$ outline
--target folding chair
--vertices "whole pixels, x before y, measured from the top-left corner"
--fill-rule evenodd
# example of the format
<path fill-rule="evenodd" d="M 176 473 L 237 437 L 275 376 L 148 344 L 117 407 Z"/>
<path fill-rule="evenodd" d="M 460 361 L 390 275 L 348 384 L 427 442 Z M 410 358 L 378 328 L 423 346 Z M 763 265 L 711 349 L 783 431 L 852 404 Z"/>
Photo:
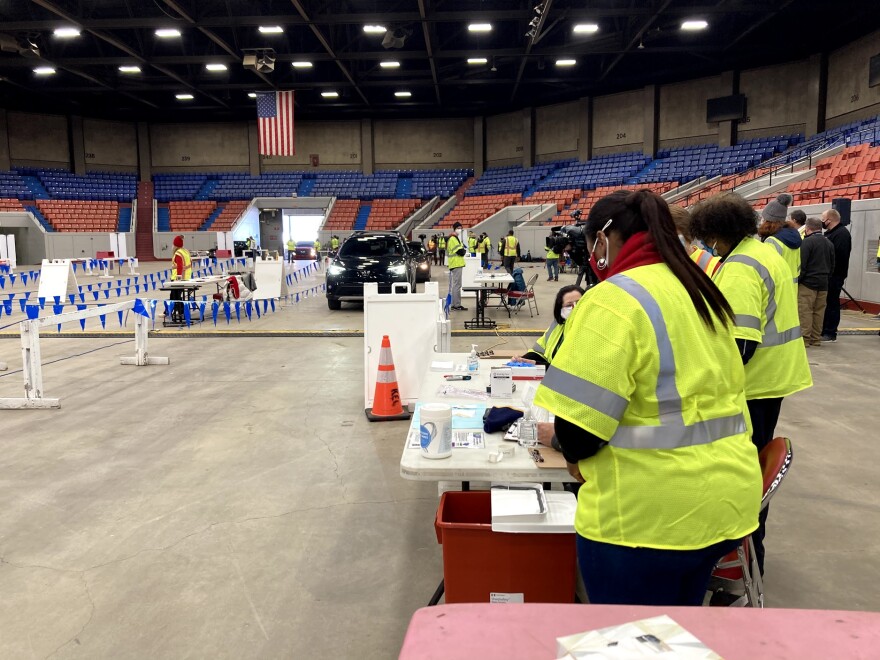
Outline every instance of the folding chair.
<path fill-rule="evenodd" d="M 540 275 L 535 274 L 527 281 L 525 291 L 510 291 L 508 294 L 509 302 L 512 303 L 512 308 L 514 312 L 518 313 L 521 308 L 527 304 L 530 312 L 530 316 L 539 315 L 534 290 L 534 285 Z M 532 306 L 534 306 L 535 314 L 532 314 Z"/>
<path fill-rule="evenodd" d="M 757 562 L 753 540 L 750 534 L 736 549 L 721 559 L 714 570 L 710 587 L 715 590 L 741 582 L 744 588 L 744 594 L 728 605 L 732 607 L 746 606 L 764 608 L 763 582 Z M 767 507 L 771 498 L 778 489 L 790 466 L 792 459 L 791 441 L 784 437 L 777 437 L 770 441 L 760 453 L 759 458 L 763 480 L 763 494 L 761 504 L 761 510 Z"/>

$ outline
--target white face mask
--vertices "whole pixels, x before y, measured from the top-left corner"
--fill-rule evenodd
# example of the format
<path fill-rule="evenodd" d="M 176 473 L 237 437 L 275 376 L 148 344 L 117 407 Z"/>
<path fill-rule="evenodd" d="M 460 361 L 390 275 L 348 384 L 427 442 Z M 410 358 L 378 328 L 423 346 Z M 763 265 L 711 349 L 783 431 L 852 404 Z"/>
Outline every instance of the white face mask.
<path fill-rule="evenodd" d="M 565 320 L 569 317 L 573 309 L 573 305 L 571 306 L 566 306 L 562 307 L 560 312 L 560 316 Z"/>

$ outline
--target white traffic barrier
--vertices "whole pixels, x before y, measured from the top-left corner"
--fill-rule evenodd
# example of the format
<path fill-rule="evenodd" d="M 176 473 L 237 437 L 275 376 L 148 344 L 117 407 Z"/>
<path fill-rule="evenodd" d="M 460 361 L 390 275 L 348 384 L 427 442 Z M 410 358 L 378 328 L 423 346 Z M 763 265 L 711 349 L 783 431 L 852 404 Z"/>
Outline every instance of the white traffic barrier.
<path fill-rule="evenodd" d="M 136 301 L 132 300 L 114 304 L 41 318 L 25 320 L 20 323 L 25 398 L 0 398 L 0 409 L 40 409 L 60 407 L 60 399 L 44 397 L 40 345 L 40 327 L 53 326 L 133 309 Z M 136 354 L 132 357 L 121 357 L 121 364 L 143 366 L 153 364 L 166 365 L 170 363 L 169 357 L 156 357 L 148 355 L 147 346 L 149 327 L 149 318 L 140 314 L 135 314 L 135 336 Z"/>

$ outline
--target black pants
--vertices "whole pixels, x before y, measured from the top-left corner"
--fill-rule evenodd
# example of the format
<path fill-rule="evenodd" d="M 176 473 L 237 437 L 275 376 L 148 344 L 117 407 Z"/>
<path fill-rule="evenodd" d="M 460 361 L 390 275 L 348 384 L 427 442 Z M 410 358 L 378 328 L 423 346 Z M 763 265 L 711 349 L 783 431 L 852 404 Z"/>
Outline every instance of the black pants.
<path fill-rule="evenodd" d="M 827 296 L 827 301 L 824 318 L 822 335 L 836 338 L 840 321 L 840 295 L 846 279 L 832 275 L 830 275 Z"/>
<path fill-rule="evenodd" d="M 439 259 L 438 264 L 442 264 L 445 260 L 446 255 L 446 251 L 445 248 L 439 250 Z"/>
<path fill-rule="evenodd" d="M 758 399 L 747 400 L 747 404 L 753 427 L 752 440 L 760 453 L 763 449 L 773 438 L 783 399 L 783 398 Z M 766 522 L 769 511 L 769 506 L 763 509 L 759 515 L 759 527 L 752 535 L 756 557 L 761 574 L 764 574 L 764 559 L 765 555 L 764 540 L 766 532 Z"/>
<path fill-rule="evenodd" d="M 505 269 L 508 273 L 512 275 L 512 272 L 516 262 L 516 256 L 503 256 L 503 265 Z"/>

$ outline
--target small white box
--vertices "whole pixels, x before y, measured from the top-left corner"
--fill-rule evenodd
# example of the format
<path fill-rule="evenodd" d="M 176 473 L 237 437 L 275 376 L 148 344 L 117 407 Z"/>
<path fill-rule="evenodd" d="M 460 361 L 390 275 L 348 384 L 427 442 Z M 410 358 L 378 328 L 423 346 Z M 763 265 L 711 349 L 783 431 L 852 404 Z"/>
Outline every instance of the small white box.
<path fill-rule="evenodd" d="M 530 365 L 532 366 L 516 367 L 511 368 L 514 381 L 515 380 L 543 380 L 546 373 L 546 366 L 542 365 Z"/>
<path fill-rule="evenodd" d="M 507 367 L 492 367 L 490 374 L 490 394 L 492 398 L 511 398 L 513 391 L 513 381 L 511 368 Z"/>

